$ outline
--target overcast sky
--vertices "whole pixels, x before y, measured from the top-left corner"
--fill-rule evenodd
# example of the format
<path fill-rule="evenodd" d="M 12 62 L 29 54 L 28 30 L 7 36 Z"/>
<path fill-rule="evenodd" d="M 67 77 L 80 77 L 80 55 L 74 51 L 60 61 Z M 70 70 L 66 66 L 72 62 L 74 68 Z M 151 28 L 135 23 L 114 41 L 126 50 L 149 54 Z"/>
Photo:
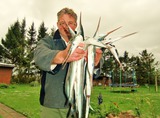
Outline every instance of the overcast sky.
<path fill-rule="evenodd" d="M 134 55 L 135 56 L 139 56 L 139 52 L 142 52 L 142 50 L 147 49 L 148 53 L 153 53 L 157 61 L 160 61 L 160 9 L 159 4 L 160 6 L 160 0 L 0 0 L 0 38 L 4 38 L 8 28 L 12 24 L 13 24 L 18 18 L 20 22 L 25 16 L 27 24 L 27 29 L 33 21 L 37 28 L 43 20 L 46 25 L 46 27 L 50 28 L 57 25 L 56 24 L 57 19 L 56 15 L 59 10 L 65 7 L 72 8 L 79 15 L 82 11 L 82 21 L 85 33 L 85 36 L 93 36 L 94 33 L 97 26 L 98 20 L 101 16 L 101 22 L 99 32 L 99 34 L 103 34 L 117 27 L 122 26 L 122 28 L 108 36 L 109 38 L 121 36 L 133 32 L 137 31 L 139 33 L 119 41 L 115 43 L 115 47 L 116 46 L 121 56 L 123 56 L 124 50 L 128 51 L 130 56 Z"/>

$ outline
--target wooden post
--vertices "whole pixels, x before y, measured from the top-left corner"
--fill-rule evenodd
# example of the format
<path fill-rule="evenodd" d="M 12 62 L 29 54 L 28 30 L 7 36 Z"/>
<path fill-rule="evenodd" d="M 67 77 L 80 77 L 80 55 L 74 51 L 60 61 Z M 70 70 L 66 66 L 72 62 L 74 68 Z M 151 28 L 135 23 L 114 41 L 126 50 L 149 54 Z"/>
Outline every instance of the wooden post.
<path fill-rule="evenodd" d="M 155 75 L 155 91 L 158 92 L 158 87 L 157 80 L 157 76 L 158 72 L 156 72 Z"/>
<path fill-rule="evenodd" d="M 119 74 L 120 78 L 120 88 L 122 85 L 122 77 L 121 68 L 120 70 L 120 76 Z"/>

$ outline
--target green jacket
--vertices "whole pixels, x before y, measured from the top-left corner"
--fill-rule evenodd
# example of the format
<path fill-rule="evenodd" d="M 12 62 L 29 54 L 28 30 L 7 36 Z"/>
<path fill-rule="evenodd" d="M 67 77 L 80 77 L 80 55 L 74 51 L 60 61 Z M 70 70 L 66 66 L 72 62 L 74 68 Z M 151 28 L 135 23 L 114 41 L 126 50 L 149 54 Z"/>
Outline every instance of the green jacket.
<path fill-rule="evenodd" d="M 55 33 L 54 37 L 46 37 L 42 39 L 38 42 L 37 46 L 34 52 L 34 60 L 36 64 L 43 72 L 41 80 L 41 84 L 40 99 L 40 104 L 46 107 L 53 108 L 65 108 L 69 106 L 65 104 L 66 102 L 66 98 L 64 89 L 65 83 L 66 73 L 67 75 L 68 63 L 67 65 L 64 69 L 60 69 L 62 65 L 60 64 L 55 67 L 55 69 L 51 70 L 51 63 L 53 59 L 60 50 L 64 50 L 66 47 L 64 40 L 61 39 L 58 29 Z"/>

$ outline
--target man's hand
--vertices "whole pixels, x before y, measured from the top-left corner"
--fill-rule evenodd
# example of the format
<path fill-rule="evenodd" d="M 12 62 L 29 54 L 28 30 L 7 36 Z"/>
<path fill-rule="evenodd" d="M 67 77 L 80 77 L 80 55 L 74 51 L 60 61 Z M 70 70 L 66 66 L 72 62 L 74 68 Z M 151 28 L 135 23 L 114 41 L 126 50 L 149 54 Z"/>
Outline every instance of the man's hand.
<path fill-rule="evenodd" d="M 78 60 L 84 57 L 86 53 L 87 52 L 83 49 L 85 45 L 86 44 L 80 43 L 74 51 L 69 57 L 67 62 L 77 61 Z"/>

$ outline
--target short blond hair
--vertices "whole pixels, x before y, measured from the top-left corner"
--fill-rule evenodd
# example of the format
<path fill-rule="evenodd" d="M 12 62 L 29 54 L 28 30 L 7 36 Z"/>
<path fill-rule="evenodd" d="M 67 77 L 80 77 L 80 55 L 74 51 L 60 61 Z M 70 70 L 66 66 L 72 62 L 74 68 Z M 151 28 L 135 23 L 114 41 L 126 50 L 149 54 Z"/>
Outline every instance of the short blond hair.
<path fill-rule="evenodd" d="M 77 21 L 77 14 L 71 9 L 66 7 L 66 8 L 61 9 L 57 14 L 58 21 L 60 17 L 60 16 L 65 14 L 69 14 L 71 16 Z"/>

